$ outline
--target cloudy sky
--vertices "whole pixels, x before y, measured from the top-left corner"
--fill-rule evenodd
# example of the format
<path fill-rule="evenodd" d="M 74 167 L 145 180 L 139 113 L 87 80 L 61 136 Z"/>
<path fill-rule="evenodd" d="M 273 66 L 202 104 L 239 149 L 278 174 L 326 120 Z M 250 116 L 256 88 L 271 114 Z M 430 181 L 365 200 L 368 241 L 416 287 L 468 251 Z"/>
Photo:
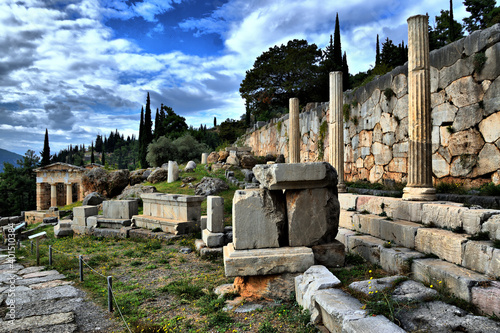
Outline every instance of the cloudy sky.
<path fill-rule="evenodd" d="M 326 46 L 334 29 L 335 15 L 339 13 L 342 42 L 342 51 L 346 51 L 351 74 L 367 70 L 374 63 L 376 33 L 383 41 L 387 36 L 397 44 L 402 40 L 407 41 L 407 17 L 417 14 L 429 13 L 431 24 L 440 11 L 449 7 L 449 0 L 396 1 L 392 0 L 358 0 L 342 1 L 320 0 L 31 0 L 0 0 L 0 148 L 23 154 L 29 149 L 41 152 L 45 131 L 48 127 L 52 154 L 71 144 L 90 144 L 97 134 L 107 134 L 115 128 L 126 135 L 137 134 L 141 107 L 146 102 L 146 94 L 150 91 L 153 111 L 162 103 L 173 108 L 175 112 L 185 117 L 189 125 L 198 127 L 201 123 L 211 126 L 215 115 L 220 123 L 227 118 L 239 119 L 244 112 L 244 104 L 237 91 L 247 69 L 251 68 L 256 57 L 274 45 L 280 45 L 293 38 L 306 39 L 322 48 Z M 461 1 L 454 1 L 454 17 L 460 21 L 467 13 Z"/>

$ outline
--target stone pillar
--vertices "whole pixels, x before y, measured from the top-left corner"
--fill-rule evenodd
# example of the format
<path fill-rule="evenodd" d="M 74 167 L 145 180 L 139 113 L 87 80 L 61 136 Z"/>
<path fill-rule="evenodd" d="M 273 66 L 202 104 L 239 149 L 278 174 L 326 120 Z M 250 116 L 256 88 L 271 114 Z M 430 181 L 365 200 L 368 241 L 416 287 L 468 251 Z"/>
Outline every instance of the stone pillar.
<path fill-rule="evenodd" d="M 428 29 L 428 15 L 417 15 L 408 18 L 408 78 L 409 100 L 409 109 L 408 113 L 409 123 L 408 181 L 407 185 L 404 189 L 403 200 L 423 200 L 428 201 L 435 200 L 435 190 L 432 183 L 432 166 L 431 117 L 430 98 L 431 100 L 430 87 L 429 50 Z"/>
<path fill-rule="evenodd" d="M 57 184 L 51 184 L 51 197 L 50 195 L 51 201 L 51 207 L 56 207 L 57 205 Z"/>
<path fill-rule="evenodd" d="M 168 177 L 167 182 L 170 183 L 174 182 L 175 181 L 179 178 L 179 170 L 178 165 L 176 161 L 169 161 L 168 164 Z"/>
<path fill-rule="evenodd" d="M 290 125 L 289 132 L 289 163 L 300 163 L 300 136 L 299 113 L 299 98 L 290 98 L 289 103 L 289 127 Z"/>
<path fill-rule="evenodd" d="M 208 155 L 210 154 L 207 153 L 202 153 L 201 162 L 201 164 L 207 164 Z"/>
<path fill-rule="evenodd" d="M 43 201 L 42 201 L 44 196 L 42 183 L 36 183 L 36 206 L 37 211 L 39 211 L 43 209 L 42 207 L 44 206 Z"/>
<path fill-rule="evenodd" d="M 343 80 L 342 76 L 342 72 L 338 71 L 336 72 L 331 72 L 329 76 L 330 87 L 329 106 L 330 111 L 329 122 L 329 148 L 330 162 L 337 171 L 338 175 L 338 192 L 348 192 L 344 180 L 344 158 L 343 113 L 343 88 L 342 84 Z"/>
<path fill-rule="evenodd" d="M 73 203 L 72 195 L 73 197 L 72 188 L 72 184 L 70 183 L 71 184 L 66 184 L 66 205 L 69 205 Z"/>

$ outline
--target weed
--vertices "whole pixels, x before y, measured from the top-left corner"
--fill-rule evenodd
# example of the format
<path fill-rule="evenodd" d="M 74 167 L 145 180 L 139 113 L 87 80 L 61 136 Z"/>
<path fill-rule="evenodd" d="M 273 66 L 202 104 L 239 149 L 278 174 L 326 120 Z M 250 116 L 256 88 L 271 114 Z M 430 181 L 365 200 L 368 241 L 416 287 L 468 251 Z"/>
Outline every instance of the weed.
<path fill-rule="evenodd" d="M 359 122 L 359 120 L 357 116 L 353 116 L 351 119 L 351 120 L 355 126 L 358 126 Z"/>
<path fill-rule="evenodd" d="M 343 118 L 345 123 L 347 123 L 349 121 L 350 117 L 351 106 L 348 104 L 344 104 L 343 107 Z"/>
<path fill-rule="evenodd" d="M 324 142 L 326 135 L 328 127 L 328 123 L 325 121 L 323 121 L 320 126 L 319 130 L 317 146 L 318 152 L 318 159 L 319 161 L 323 160 L 324 154 Z"/>
<path fill-rule="evenodd" d="M 136 252 L 136 251 L 132 249 L 128 249 L 130 250 L 127 250 L 124 252 L 123 253 L 124 256 L 129 257 L 134 257 Z"/>
<path fill-rule="evenodd" d="M 356 208 L 352 207 L 348 208 L 347 211 L 353 212 L 351 211 L 356 211 Z"/>
<path fill-rule="evenodd" d="M 480 73 L 484 67 L 485 64 L 487 60 L 487 58 L 484 52 L 480 52 L 475 54 L 473 61 L 474 68 L 477 73 Z"/>
<path fill-rule="evenodd" d="M 132 261 L 130 264 L 131 266 L 136 267 L 142 265 L 142 262 L 140 261 L 135 260 L 137 261 Z"/>
<path fill-rule="evenodd" d="M 153 250 L 161 249 L 161 241 L 159 240 L 149 240 L 146 244 L 144 248 L 146 250 Z"/>
<path fill-rule="evenodd" d="M 208 326 L 209 328 L 218 327 L 223 329 L 233 322 L 233 320 L 229 315 L 227 312 L 221 311 L 211 314 L 208 318 Z"/>
<path fill-rule="evenodd" d="M 388 102 L 389 101 L 392 99 L 393 96 L 394 98 L 396 95 L 392 89 L 391 88 L 387 88 L 384 90 L 384 94 Z"/>
<path fill-rule="evenodd" d="M 463 185 L 464 184 L 456 183 L 449 183 L 441 182 L 437 184 L 436 184 L 435 188 L 437 193 L 461 194 L 465 194 L 467 192 Z"/>
<path fill-rule="evenodd" d="M 455 129 L 450 125 L 446 127 L 446 128 L 448 132 L 448 133 L 452 134 L 455 133 Z"/>
<path fill-rule="evenodd" d="M 282 125 L 282 121 L 280 121 L 282 120 L 278 121 L 276 126 L 278 134 L 281 134 Z"/>
<path fill-rule="evenodd" d="M 365 262 L 364 258 L 357 254 L 353 253 L 347 253 L 345 256 L 345 261 L 346 265 L 350 264 L 351 265 L 358 265 L 365 264 L 366 260 Z"/>
<path fill-rule="evenodd" d="M 180 280 L 169 283 L 168 285 L 157 289 L 162 292 L 167 292 L 189 300 L 193 300 L 198 298 L 204 295 L 201 287 L 197 285 L 193 285 L 190 280 Z"/>
<path fill-rule="evenodd" d="M 493 247 L 497 249 L 500 249 L 500 240 L 495 240 L 497 239 L 493 240 Z"/>
<path fill-rule="evenodd" d="M 470 240 L 477 241 L 489 240 L 490 239 L 489 232 L 487 231 L 483 232 L 479 232 L 467 238 Z"/>
<path fill-rule="evenodd" d="M 465 231 L 463 227 L 464 226 L 458 226 L 456 227 L 451 229 L 452 232 L 454 233 L 461 234 L 465 233 Z"/>
<path fill-rule="evenodd" d="M 151 265 L 148 265 L 144 268 L 150 270 L 158 268 L 157 267 L 157 266 L 153 264 L 149 264 Z"/>
<path fill-rule="evenodd" d="M 274 327 L 272 325 L 269 321 L 265 321 L 259 326 L 258 333 L 278 333 L 279 331 Z"/>
<path fill-rule="evenodd" d="M 358 103 L 359 102 L 355 99 L 354 99 L 351 104 L 353 108 L 354 107 L 357 107 Z"/>
<path fill-rule="evenodd" d="M 388 242 L 384 242 L 383 247 L 386 248 L 391 248 L 392 246 L 391 241 L 386 241 Z"/>
<path fill-rule="evenodd" d="M 370 212 L 369 211 L 365 209 L 365 210 L 360 211 L 360 214 L 367 215 L 365 214 L 370 214 Z"/>
<path fill-rule="evenodd" d="M 491 182 L 481 186 L 479 189 L 481 195 L 490 196 L 500 196 L 500 185 L 496 185 L 492 182 Z"/>
<path fill-rule="evenodd" d="M 378 215 L 382 217 L 387 217 L 387 213 L 384 211 L 379 214 Z"/>

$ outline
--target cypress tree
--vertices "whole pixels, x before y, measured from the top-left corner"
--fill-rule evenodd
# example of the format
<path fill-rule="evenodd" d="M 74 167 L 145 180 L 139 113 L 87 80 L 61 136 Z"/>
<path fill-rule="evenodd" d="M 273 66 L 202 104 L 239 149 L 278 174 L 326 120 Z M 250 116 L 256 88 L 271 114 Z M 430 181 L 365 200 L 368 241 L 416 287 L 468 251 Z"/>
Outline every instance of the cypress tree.
<path fill-rule="evenodd" d="M 105 159 L 105 152 L 103 149 L 102 154 L 101 164 L 105 166 L 105 162 L 106 164 Z"/>
<path fill-rule="evenodd" d="M 217 120 L 215 116 L 214 118 L 214 127 L 218 126 L 217 125 Z"/>
<path fill-rule="evenodd" d="M 151 115 L 150 98 L 149 93 L 148 91 L 147 98 L 146 107 L 144 119 L 144 127 L 145 145 L 146 149 L 151 142 L 153 138 L 152 131 L 152 120 Z"/>
<path fill-rule="evenodd" d="M 334 34 L 333 56 L 333 59 L 336 69 L 339 70 L 342 68 L 342 58 L 341 41 L 339 23 L 338 13 L 337 12 Z"/>
<path fill-rule="evenodd" d="M 449 41 L 452 42 L 456 40 L 455 27 L 453 13 L 453 4 L 452 0 L 450 0 L 450 6 L 449 25 Z"/>
<path fill-rule="evenodd" d="M 42 167 L 50 164 L 50 150 L 48 133 L 48 129 L 46 129 L 45 137 L 44 142 L 44 146 L 42 152 L 40 153 L 42 158 L 41 163 L 41 165 Z"/>
<path fill-rule="evenodd" d="M 154 139 L 158 139 L 159 135 L 159 129 L 161 121 L 159 113 L 159 109 L 157 107 L 155 118 Z"/>
<path fill-rule="evenodd" d="M 141 111 L 140 123 L 139 134 L 139 161 L 141 165 L 142 169 L 147 167 L 147 162 L 145 158 L 146 156 L 147 151 L 145 151 L 144 146 L 145 139 L 144 128 L 144 109 L 142 106 Z"/>
<path fill-rule="evenodd" d="M 92 140 L 91 149 L 91 164 L 94 164 L 95 162 L 94 149 L 93 142 Z"/>
<path fill-rule="evenodd" d="M 342 64 L 343 80 L 343 90 L 345 91 L 349 89 L 350 89 L 349 78 L 349 68 L 347 62 L 346 52 L 344 52 Z"/>
<path fill-rule="evenodd" d="M 379 36 L 377 33 L 376 48 L 376 57 L 375 66 L 379 65 L 380 63 L 380 49 Z"/>

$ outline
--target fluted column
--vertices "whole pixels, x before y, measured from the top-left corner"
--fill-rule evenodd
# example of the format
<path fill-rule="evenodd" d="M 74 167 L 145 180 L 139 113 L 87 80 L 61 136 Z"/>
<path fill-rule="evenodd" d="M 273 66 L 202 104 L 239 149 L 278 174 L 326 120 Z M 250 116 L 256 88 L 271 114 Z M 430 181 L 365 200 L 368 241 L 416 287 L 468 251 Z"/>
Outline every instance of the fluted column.
<path fill-rule="evenodd" d="M 51 196 L 50 194 L 51 202 L 51 207 L 53 207 L 57 206 L 57 185 L 55 184 L 51 184 Z"/>
<path fill-rule="evenodd" d="M 69 205 L 73 203 L 73 199 L 71 198 L 73 197 L 72 190 L 72 184 L 66 184 L 66 205 Z"/>
<path fill-rule="evenodd" d="M 435 190 L 432 183 L 432 153 L 431 132 L 430 83 L 429 52 L 428 27 L 428 15 L 419 15 L 408 18 L 408 71 L 409 109 L 408 113 L 409 125 L 408 181 L 407 185 L 404 189 L 403 200 L 424 200 L 429 201 L 435 199 Z"/>
<path fill-rule="evenodd" d="M 289 103 L 289 159 L 289 163 L 300 163 L 300 138 L 299 115 L 299 98 L 290 98 Z"/>
<path fill-rule="evenodd" d="M 329 120 L 329 150 L 330 162 L 337 171 L 338 175 L 338 183 L 337 187 L 339 192 L 348 192 L 344 180 L 344 158 L 343 125 L 343 88 L 342 83 L 343 81 L 342 72 L 338 71 L 329 73 L 330 90 L 329 95 L 329 107 L 330 111 Z"/>

